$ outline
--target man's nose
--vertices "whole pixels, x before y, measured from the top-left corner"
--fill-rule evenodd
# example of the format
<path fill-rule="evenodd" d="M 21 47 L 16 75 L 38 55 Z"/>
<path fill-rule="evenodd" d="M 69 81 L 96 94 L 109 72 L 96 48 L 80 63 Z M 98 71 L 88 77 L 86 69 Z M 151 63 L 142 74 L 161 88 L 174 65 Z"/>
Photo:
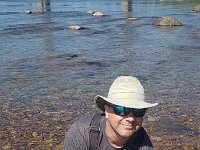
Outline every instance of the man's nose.
<path fill-rule="evenodd" d="M 135 119 L 135 117 L 131 111 L 126 117 L 126 120 L 130 122 L 133 122 Z"/>

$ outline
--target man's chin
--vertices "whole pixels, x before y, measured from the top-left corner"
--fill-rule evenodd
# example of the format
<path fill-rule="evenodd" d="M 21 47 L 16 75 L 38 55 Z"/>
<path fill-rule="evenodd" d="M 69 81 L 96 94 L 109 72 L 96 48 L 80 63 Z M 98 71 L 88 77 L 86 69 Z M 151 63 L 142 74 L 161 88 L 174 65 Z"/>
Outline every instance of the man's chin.
<path fill-rule="evenodd" d="M 131 137 L 136 131 L 137 130 L 125 130 L 121 135 L 122 137 L 127 138 Z"/>

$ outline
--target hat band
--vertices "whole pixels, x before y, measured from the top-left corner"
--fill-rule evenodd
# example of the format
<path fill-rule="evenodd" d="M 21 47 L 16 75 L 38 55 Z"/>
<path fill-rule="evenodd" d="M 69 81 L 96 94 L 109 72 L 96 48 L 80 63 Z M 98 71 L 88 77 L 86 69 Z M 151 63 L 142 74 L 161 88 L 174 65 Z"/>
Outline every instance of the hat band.
<path fill-rule="evenodd" d="M 106 98 L 113 99 L 133 99 L 140 100 L 144 101 L 145 97 L 144 94 L 136 93 L 128 93 L 123 92 L 119 93 L 108 93 L 108 97 Z"/>

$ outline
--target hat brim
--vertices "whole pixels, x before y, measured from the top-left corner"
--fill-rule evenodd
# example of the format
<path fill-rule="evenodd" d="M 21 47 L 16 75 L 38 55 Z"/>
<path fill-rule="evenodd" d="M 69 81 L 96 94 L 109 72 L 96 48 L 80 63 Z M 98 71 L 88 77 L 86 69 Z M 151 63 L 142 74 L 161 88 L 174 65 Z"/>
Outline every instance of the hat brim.
<path fill-rule="evenodd" d="M 137 109 L 144 108 L 148 108 L 153 107 L 158 105 L 158 103 L 150 103 L 143 101 L 139 100 L 127 99 L 110 99 L 99 95 L 98 94 L 95 98 L 96 103 L 99 109 L 103 111 L 105 111 L 104 106 L 108 101 L 109 103 L 117 105 L 126 107 L 131 108 L 139 108 Z"/>

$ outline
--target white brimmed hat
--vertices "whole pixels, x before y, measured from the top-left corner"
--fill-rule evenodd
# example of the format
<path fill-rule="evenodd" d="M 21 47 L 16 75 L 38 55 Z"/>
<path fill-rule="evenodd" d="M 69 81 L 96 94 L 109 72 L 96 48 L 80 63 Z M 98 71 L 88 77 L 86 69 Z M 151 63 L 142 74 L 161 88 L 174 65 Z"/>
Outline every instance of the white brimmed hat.
<path fill-rule="evenodd" d="M 109 96 L 105 97 L 98 95 L 95 98 L 96 103 L 99 109 L 101 109 L 103 112 L 104 110 L 104 105 L 108 102 L 112 104 L 113 104 L 130 108 L 149 108 L 158 105 L 158 103 L 149 103 L 145 101 L 145 98 L 144 89 L 140 82 L 136 77 L 128 76 L 121 76 L 117 78 L 116 78 L 114 82 L 112 84 L 108 93 L 108 95 Z"/>

